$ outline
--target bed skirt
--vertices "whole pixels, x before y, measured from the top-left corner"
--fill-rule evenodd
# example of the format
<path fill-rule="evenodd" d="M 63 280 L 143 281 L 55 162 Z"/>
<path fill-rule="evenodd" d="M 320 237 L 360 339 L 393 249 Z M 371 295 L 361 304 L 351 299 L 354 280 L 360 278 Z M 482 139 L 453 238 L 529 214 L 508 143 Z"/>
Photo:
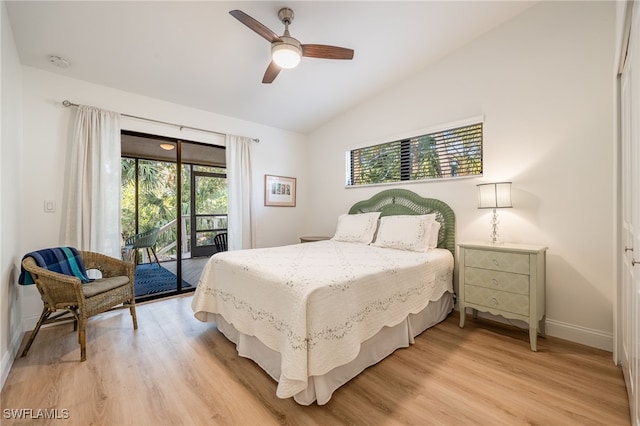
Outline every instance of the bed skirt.
<path fill-rule="evenodd" d="M 405 348 L 414 343 L 414 338 L 427 329 L 444 320 L 453 309 L 453 294 L 446 291 L 437 301 L 430 302 L 426 308 L 417 314 L 411 314 L 403 321 L 394 327 L 385 327 L 374 336 L 362 343 L 360 352 L 351 362 L 335 368 L 328 373 L 321 376 L 315 376 L 309 377 L 307 388 L 294 396 L 294 400 L 300 405 L 309 405 L 316 401 L 320 405 L 326 404 L 330 399 L 334 391 L 356 376 L 366 368 L 375 364 L 385 358 L 399 348 Z M 281 357 L 279 353 L 267 347 L 255 337 L 240 333 L 219 314 L 208 313 L 208 320 L 216 323 L 218 329 L 231 341 L 236 344 L 238 354 L 255 362 L 277 382 L 280 376 Z"/>

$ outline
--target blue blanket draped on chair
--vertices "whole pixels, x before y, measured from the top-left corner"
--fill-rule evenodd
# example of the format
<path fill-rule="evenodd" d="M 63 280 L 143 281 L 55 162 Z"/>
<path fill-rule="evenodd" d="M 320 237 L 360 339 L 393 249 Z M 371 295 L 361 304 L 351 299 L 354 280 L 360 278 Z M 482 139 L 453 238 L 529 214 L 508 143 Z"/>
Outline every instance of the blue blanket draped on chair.
<path fill-rule="evenodd" d="M 71 276 L 75 276 L 80 279 L 82 283 L 87 283 L 92 281 L 88 276 L 78 250 L 72 247 L 58 247 L 39 250 L 27 254 L 22 258 L 32 257 L 35 261 L 37 265 L 48 270 Z M 30 273 L 21 266 L 21 272 L 18 280 L 19 284 L 26 285 L 35 283 Z"/>

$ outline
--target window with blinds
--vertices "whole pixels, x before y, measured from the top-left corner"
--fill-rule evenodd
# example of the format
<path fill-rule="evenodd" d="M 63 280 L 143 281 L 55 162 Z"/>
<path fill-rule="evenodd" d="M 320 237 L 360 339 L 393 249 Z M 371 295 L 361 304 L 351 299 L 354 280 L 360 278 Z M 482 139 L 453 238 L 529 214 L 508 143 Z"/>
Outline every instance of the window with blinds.
<path fill-rule="evenodd" d="M 355 149 L 347 152 L 347 186 L 351 186 L 398 182 L 483 175 L 483 126 L 481 122 L 386 143 Z"/>

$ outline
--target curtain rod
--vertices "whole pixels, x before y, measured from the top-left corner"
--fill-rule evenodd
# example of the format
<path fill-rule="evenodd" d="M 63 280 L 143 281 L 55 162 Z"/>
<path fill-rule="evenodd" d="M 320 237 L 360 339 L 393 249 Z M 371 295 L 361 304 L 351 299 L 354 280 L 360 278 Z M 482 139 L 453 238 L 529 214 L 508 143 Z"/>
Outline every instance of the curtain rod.
<path fill-rule="evenodd" d="M 181 130 L 186 129 L 225 136 L 228 134 L 220 132 L 199 128 L 168 122 L 154 119 L 152 119 L 138 116 L 122 113 L 119 115 L 130 118 L 152 122 L 177 127 Z M 78 107 L 80 104 L 73 103 L 66 99 L 62 101 L 62 105 L 66 107 Z M 255 138 L 251 138 L 254 142 L 259 143 L 261 139 Z"/>

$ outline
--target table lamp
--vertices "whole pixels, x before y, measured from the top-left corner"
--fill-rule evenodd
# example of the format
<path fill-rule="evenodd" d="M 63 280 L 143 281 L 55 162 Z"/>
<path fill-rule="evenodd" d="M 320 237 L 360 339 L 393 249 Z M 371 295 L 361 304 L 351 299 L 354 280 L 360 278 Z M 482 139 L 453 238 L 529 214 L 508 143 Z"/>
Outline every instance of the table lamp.
<path fill-rule="evenodd" d="M 492 224 L 491 243 L 496 244 L 498 243 L 498 217 L 496 208 L 512 208 L 511 193 L 511 182 L 500 182 L 496 183 L 478 184 L 478 209 L 484 209 L 491 208 L 493 211 L 491 223 Z"/>

